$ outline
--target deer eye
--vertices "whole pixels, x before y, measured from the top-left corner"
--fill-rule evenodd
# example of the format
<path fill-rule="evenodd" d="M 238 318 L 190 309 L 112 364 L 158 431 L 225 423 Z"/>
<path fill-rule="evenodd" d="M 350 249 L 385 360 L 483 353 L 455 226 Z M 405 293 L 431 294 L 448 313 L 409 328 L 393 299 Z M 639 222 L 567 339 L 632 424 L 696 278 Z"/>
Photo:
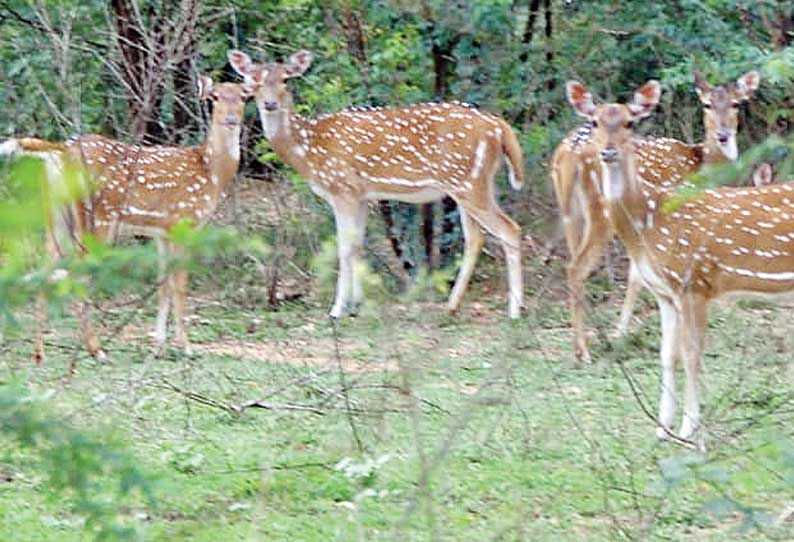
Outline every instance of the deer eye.
<path fill-rule="evenodd" d="M 593 128 L 597 128 L 598 127 L 598 123 L 594 118 L 591 122 L 591 124 Z"/>
<path fill-rule="evenodd" d="M 711 104 L 709 103 L 704 103 L 703 105 L 704 109 L 710 110 L 711 108 Z"/>
<path fill-rule="evenodd" d="M 625 128 L 630 129 L 632 129 L 634 125 L 634 121 L 632 120 L 630 120 L 625 123 Z"/>

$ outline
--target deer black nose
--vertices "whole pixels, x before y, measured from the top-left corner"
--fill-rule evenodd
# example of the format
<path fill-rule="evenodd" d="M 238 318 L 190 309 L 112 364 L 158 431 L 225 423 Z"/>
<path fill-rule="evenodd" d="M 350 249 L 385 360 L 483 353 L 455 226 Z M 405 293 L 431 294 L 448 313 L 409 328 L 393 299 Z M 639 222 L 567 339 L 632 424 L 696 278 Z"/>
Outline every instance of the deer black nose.
<path fill-rule="evenodd" d="M 269 111 L 274 111 L 278 109 L 278 103 L 274 101 L 265 101 L 263 105 L 266 110 Z"/>
<path fill-rule="evenodd" d="M 618 152 L 616 148 L 612 145 L 611 145 L 604 148 L 601 152 L 601 158 L 603 162 L 608 163 L 615 162 L 618 156 Z"/>
<path fill-rule="evenodd" d="M 720 144 L 725 144 L 729 141 L 730 135 L 729 131 L 727 130 L 720 130 L 717 134 L 717 139 Z"/>

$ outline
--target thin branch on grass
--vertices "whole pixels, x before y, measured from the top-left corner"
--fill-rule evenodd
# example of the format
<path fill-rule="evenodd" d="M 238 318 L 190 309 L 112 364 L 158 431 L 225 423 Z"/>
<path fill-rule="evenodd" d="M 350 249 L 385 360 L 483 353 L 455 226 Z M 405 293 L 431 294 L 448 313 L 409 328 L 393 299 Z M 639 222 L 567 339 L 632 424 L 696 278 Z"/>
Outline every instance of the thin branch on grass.
<path fill-rule="evenodd" d="M 332 464 L 320 462 L 305 462 L 307 463 L 285 464 L 279 464 L 262 467 L 252 467 L 236 469 L 227 469 L 215 471 L 205 471 L 206 474 L 217 475 L 221 475 L 247 473 L 261 473 L 273 470 L 280 471 L 299 470 L 317 468 L 335 472 Z"/>
<path fill-rule="evenodd" d="M 233 407 L 235 412 L 241 412 L 248 408 L 258 408 L 268 410 L 287 410 L 304 411 L 319 415 L 325 415 L 327 412 L 312 406 L 284 403 L 280 404 L 274 403 L 270 403 L 259 401 L 250 401 Z"/>
<path fill-rule="evenodd" d="M 351 405 L 347 387 L 345 374 L 342 363 L 339 345 L 338 323 L 337 318 L 329 317 L 333 333 L 334 347 L 334 353 L 336 360 L 338 371 L 339 380 L 342 387 L 342 394 L 344 399 L 348 423 L 350 427 L 359 452 L 363 453 L 365 450 L 359 435 L 357 427 L 351 411 Z"/>
<path fill-rule="evenodd" d="M 308 412 L 319 415 L 324 415 L 325 411 L 309 405 L 303 405 L 287 403 L 272 403 L 256 400 L 246 402 L 238 404 L 229 403 L 215 399 L 203 394 L 181 388 L 167 379 L 162 379 L 161 382 L 165 388 L 175 392 L 190 400 L 206 406 L 223 410 L 229 413 L 238 414 L 249 408 L 257 408 L 267 410 L 282 410 L 301 411 Z"/>

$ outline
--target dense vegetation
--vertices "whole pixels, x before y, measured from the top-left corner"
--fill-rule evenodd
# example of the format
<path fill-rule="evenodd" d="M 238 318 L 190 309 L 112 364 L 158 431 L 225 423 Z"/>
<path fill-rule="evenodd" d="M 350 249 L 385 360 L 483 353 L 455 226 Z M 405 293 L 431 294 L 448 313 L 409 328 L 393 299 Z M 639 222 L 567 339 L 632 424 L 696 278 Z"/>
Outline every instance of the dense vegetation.
<path fill-rule="evenodd" d="M 0 386 L 0 539 L 19 540 L 354 540 L 774 540 L 794 539 L 794 437 L 790 421 L 794 396 L 790 315 L 761 303 L 721 309 L 712 317 L 707 395 L 710 453 L 702 455 L 653 440 L 653 404 L 657 386 L 658 319 L 649 301 L 637 330 L 624 342 L 609 339 L 621 277 L 595 276 L 589 325 L 595 329 L 597 367 L 572 372 L 562 261 L 543 249 L 547 241 L 560 246 L 546 164 L 563 135 L 578 124 L 564 97 L 564 82 L 572 77 L 588 84 L 600 100 L 623 99 L 650 77 L 663 82 L 662 106 L 637 130 L 697 141 L 703 130 L 691 73 L 699 68 L 713 84 L 731 81 L 752 68 L 763 75 L 759 93 L 741 112 L 741 168 L 719 171 L 707 182 L 744 182 L 753 161 L 771 161 L 778 176 L 794 176 L 794 4 L 780 0 L 680 0 L 656 3 L 633 0 L 314 1 L 0 0 L 0 138 L 29 134 L 58 141 L 78 133 L 99 133 L 126 141 L 190 145 L 202 139 L 208 114 L 196 97 L 196 74 L 236 81 L 225 52 L 240 47 L 258 60 L 279 60 L 302 48 L 315 53 L 311 70 L 291 83 L 299 112 L 316 115 L 354 105 L 394 105 L 441 99 L 467 100 L 510 121 L 524 149 L 529 186 L 520 194 L 502 190 L 505 207 L 534 239 L 538 251 L 526 255 L 528 314 L 515 325 L 502 320 L 502 262 L 485 261 L 458 317 L 446 316 L 440 302 L 454 273 L 460 238 L 454 205 L 380 204 L 368 237 L 367 304 L 358 319 L 331 324 L 324 317 L 335 275 L 332 219 L 328 209 L 268 146 L 251 105 L 246 122 L 244 167 L 216 222 L 231 227 L 175 231 L 195 271 L 191 296 L 193 357 L 174 350 L 156 358 L 145 334 L 153 316 L 154 248 L 135 242 L 112 248 L 90 243 L 88 256 L 63 262 L 69 277 L 56 281 L 42 255 L 41 163 L 26 159 L 0 163 L 0 310 L 4 326 Z M 112 363 L 98 365 L 83 352 L 69 304 L 91 292 Z M 46 365 L 31 365 L 34 298 L 45 290 L 53 322 Z"/>

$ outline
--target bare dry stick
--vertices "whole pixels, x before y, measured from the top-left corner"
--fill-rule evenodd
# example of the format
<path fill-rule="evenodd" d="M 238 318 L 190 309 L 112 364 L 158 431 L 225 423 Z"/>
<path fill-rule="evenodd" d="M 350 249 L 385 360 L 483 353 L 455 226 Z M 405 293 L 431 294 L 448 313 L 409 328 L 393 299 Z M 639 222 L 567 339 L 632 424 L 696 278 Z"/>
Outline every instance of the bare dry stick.
<path fill-rule="evenodd" d="M 233 414 L 238 414 L 249 408 L 257 408 L 267 410 L 285 410 L 309 412 L 318 415 L 324 415 L 325 411 L 309 405 L 305 405 L 286 403 L 273 403 L 257 400 L 249 401 L 238 404 L 228 403 L 178 386 L 169 380 L 164 378 L 160 381 L 164 387 L 181 395 L 187 399 L 210 407 L 220 409 Z"/>
<path fill-rule="evenodd" d="M 329 319 L 332 327 L 334 343 L 334 353 L 338 370 L 339 380 L 342 387 L 342 393 L 345 404 L 347 418 L 355 441 L 358 449 L 359 453 L 363 453 L 365 449 L 359 435 L 356 423 L 352 414 L 350 400 L 340 353 L 339 345 L 338 322 L 336 318 L 330 317 Z"/>

